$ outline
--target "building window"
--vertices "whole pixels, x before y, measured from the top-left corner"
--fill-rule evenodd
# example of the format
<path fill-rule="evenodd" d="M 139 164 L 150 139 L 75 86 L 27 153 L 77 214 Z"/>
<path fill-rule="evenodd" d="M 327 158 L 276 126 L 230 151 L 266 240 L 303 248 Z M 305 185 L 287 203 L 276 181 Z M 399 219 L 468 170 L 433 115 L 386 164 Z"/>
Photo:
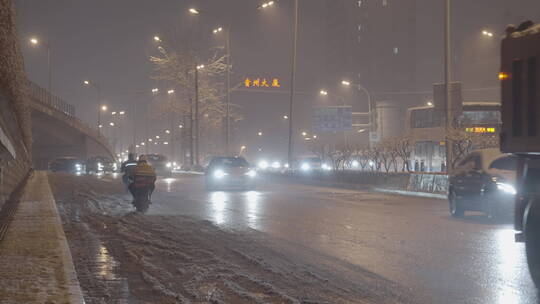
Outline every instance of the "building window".
<path fill-rule="evenodd" d="M 385 7 L 388 5 L 388 0 L 382 0 L 382 4 L 384 8 Z"/>
<path fill-rule="evenodd" d="M 359 0 L 358 3 L 358 7 L 362 7 L 362 0 Z"/>
<path fill-rule="evenodd" d="M 399 52 L 399 48 L 398 47 L 394 47 L 393 49 L 393 53 L 396 54 L 400 53 Z"/>

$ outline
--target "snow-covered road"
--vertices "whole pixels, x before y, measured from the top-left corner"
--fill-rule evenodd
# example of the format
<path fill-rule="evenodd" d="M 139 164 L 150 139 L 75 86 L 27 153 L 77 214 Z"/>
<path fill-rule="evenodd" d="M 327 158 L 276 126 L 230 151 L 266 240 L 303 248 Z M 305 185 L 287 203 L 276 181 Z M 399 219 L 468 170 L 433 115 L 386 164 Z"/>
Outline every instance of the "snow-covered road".
<path fill-rule="evenodd" d="M 72 177 L 54 174 L 49 178 L 65 223 L 66 232 L 84 290 L 95 303 L 117 303 L 122 299 L 127 303 L 436 303 L 536 303 L 536 296 L 525 265 L 522 245 L 513 243 L 511 225 L 507 223 L 492 224 L 482 217 L 473 215 L 459 221 L 449 217 L 445 201 L 329 188 L 264 182 L 254 191 L 204 192 L 201 176 L 182 175 L 160 180 L 148 215 L 132 214 L 127 196 L 116 175 Z"/>

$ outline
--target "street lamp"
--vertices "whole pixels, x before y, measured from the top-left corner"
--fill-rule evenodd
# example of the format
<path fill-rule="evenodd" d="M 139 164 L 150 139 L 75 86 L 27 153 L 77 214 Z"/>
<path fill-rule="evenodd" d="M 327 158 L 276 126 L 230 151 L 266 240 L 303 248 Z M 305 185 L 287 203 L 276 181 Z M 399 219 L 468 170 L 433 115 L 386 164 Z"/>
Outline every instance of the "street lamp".
<path fill-rule="evenodd" d="M 159 89 L 158 88 L 154 88 L 150 91 L 155 94 L 159 92 Z"/>
<path fill-rule="evenodd" d="M 482 33 L 483 35 L 489 37 L 493 37 L 494 35 L 493 33 L 486 30 L 483 30 Z"/>
<path fill-rule="evenodd" d="M 170 130 L 165 130 L 166 135 L 167 134 L 170 134 Z"/>
<path fill-rule="evenodd" d="M 125 115 L 125 111 L 121 111 L 120 110 L 119 115 Z"/>
<path fill-rule="evenodd" d="M 262 3 L 259 7 L 259 9 L 264 9 L 272 6 L 276 3 L 273 1 L 270 1 Z"/>
<path fill-rule="evenodd" d="M 171 95 L 172 94 L 176 91 L 173 89 L 171 89 L 167 91 L 167 94 Z"/>
<path fill-rule="evenodd" d="M 261 132 L 260 130 L 257 134 L 259 135 L 257 136 L 262 136 L 263 134 L 262 130 Z"/>
<path fill-rule="evenodd" d="M 190 8 L 189 11 L 190 13 L 196 15 L 200 14 L 200 11 L 195 8 Z"/>
<path fill-rule="evenodd" d="M 102 105 L 101 108 L 102 111 L 105 112 L 107 111 L 108 107 L 106 105 Z"/>
<path fill-rule="evenodd" d="M 111 126 L 115 126 L 114 122 L 110 122 L 109 125 Z"/>
<path fill-rule="evenodd" d="M 298 34 L 298 18 L 299 2 L 298 0 L 294 0 L 293 11 L 292 33 L 293 33 L 291 61 L 291 80 L 290 91 L 289 114 L 289 123 L 288 146 L 288 163 L 291 165 L 293 156 L 293 108 L 294 100 L 295 84 L 296 66 L 297 56 Z M 275 5 L 273 0 L 263 3 L 260 7 L 260 9 L 267 9 Z"/>
<path fill-rule="evenodd" d="M 101 110 L 105 111 L 107 111 L 102 108 L 107 106 L 99 106 L 101 103 L 101 87 L 98 83 L 94 83 L 88 80 L 84 80 L 83 83 L 86 86 L 90 86 L 96 89 L 98 97 L 97 103 L 98 105 L 98 123 L 97 121 L 98 129 L 98 133 L 101 123 Z"/>
<path fill-rule="evenodd" d="M 226 59 L 226 102 L 225 125 L 226 123 L 225 130 L 225 148 L 226 154 L 229 154 L 230 136 L 230 90 L 231 83 L 230 85 L 231 71 L 231 58 L 230 35 L 230 25 L 225 28 L 225 37 Z M 220 33 L 224 31 L 224 27 L 219 27 L 215 29 L 214 28 L 213 33 L 216 34 Z"/>
<path fill-rule="evenodd" d="M 48 90 L 52 95 L 52 81 L 51 52 L 51 48 L 49 43 L 42 41 L 41 41 L 36 37 L 31 37 L 29 41 L 32 45 L 37 46 L 41 44 L 45 46 L 47 50 L 47 55 L 48 75 Z"/>
<path fill-rule="evenodd" d="M 161 42 L 161 38 L 160 37 L 156 35 L 156 36 L 153 37 L 154 41 L 159 42 Z"/>
<path fill-rule="evenodd" d="M 371 112 L 372 100 L 372 96 L 371 94 L 366 88 L 359 84 L 355 84 L 358 90 L 363 92 L 368 98 L 368 122 L 371 129 L 372 114 Z M 342 80 L 341 84 L 344 86 L 349 87 L 354 84 L 347 80 Z"/>
<path fill-rule="evenodd" d="M 325 90 L 320 90 L 319 94 L 323 96 L 327 96 L 328 94 L 329 93 Z"/>

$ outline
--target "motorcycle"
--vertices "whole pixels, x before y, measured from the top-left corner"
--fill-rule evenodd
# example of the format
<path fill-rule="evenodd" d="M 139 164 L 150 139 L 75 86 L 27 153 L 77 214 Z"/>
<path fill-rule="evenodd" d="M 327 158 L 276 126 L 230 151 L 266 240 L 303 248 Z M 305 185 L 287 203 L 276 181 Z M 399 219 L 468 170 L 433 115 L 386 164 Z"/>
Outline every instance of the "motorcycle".
<path fill-rule="evenodd" d="M 133 205 L 137 211 L 142 213 L 146 213 L 151 203 L 151 197 L 154 187 L 155 177 L 148 177 L 138 176 L 134 180 L 130 179 L 131 182 L 129 186 L 131 192 L 134 198 Z"/>
<path fill-rule="evenodd" d="M 140 188 L 136 188 L 134 192 L 134 199 L 133 204 L 137 212 L 146 213 L 149 208 L 149 206 L 151 203 L 150 199 L 151 195 L 151 189 L 148 187 L 144 187 Z"/>

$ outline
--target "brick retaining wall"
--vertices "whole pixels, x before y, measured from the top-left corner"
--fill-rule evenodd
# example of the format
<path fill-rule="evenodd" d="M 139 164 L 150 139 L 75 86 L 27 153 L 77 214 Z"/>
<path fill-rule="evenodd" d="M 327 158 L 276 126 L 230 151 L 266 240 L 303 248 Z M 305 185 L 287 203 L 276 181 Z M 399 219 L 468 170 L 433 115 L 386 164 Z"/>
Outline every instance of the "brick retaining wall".
<path fill-rule="evenodd" d="M 23 60 L 19 45 L 19 41 L 15 25 L 15 12 L 11 0 L 0 0 L 0 126 L 1 130 L 0 151 L 0 207 L 15 188 L 25 178 L 30 167 L 31 153 L 31 122 Z"/>

